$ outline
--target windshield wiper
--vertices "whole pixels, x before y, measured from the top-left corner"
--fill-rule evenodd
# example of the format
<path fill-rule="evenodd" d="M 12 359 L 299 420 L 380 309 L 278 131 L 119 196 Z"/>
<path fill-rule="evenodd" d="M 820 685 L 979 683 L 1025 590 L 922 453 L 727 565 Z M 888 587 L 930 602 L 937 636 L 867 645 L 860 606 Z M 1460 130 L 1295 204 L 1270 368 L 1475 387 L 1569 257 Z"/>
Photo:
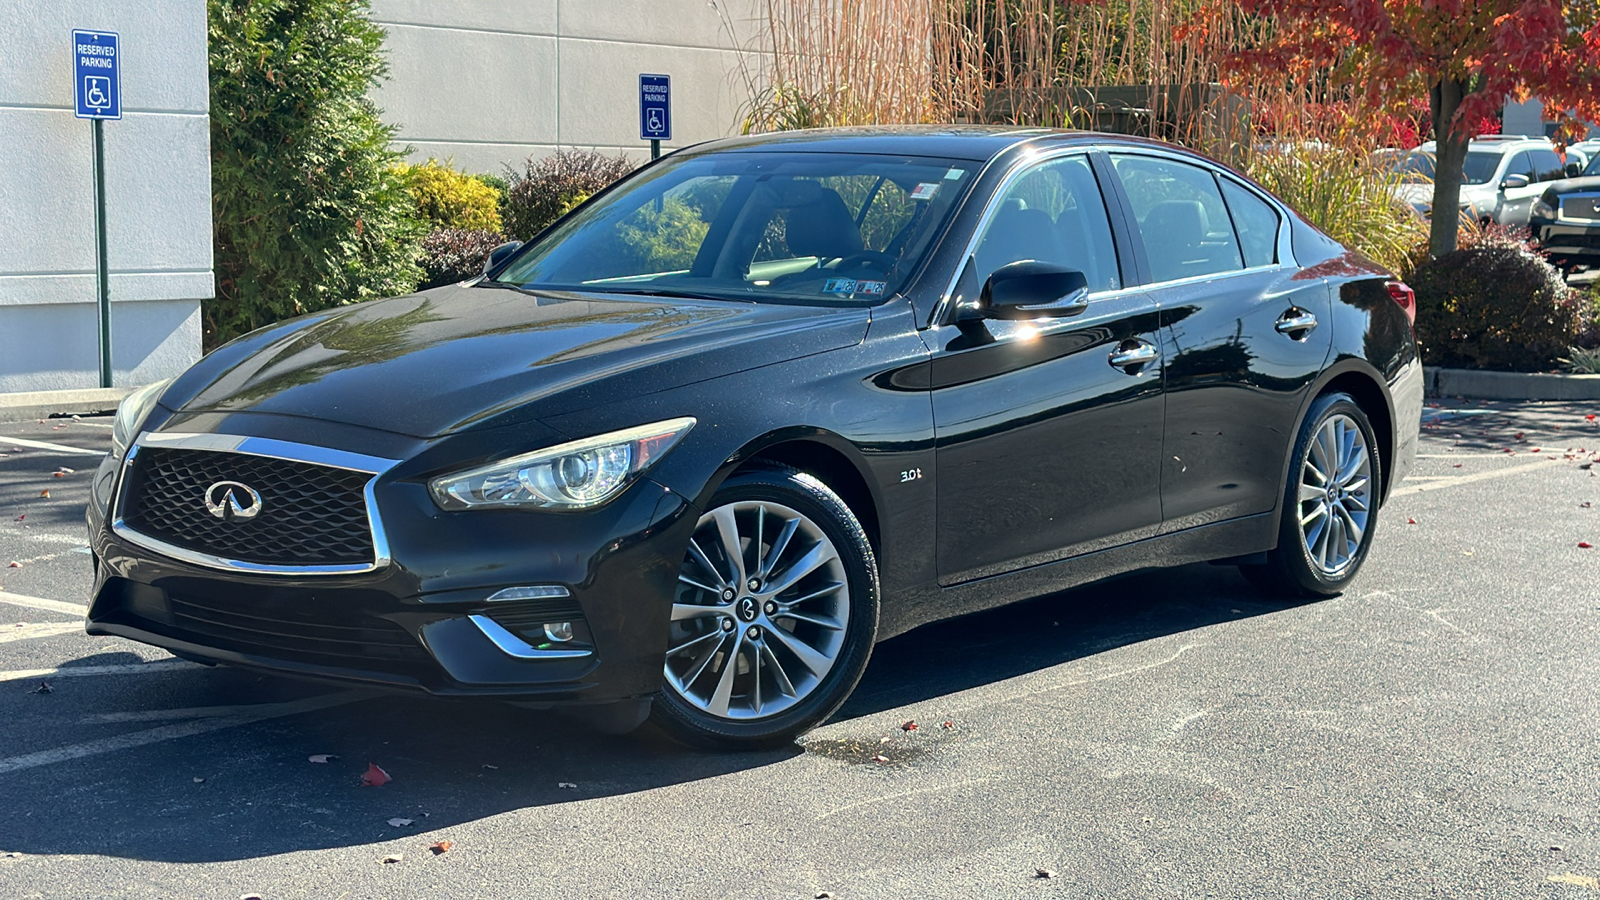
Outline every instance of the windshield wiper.
<path fill-rule="evenodd" d="M 642 296 L 654 296 L 666 298 L 722 301 L 749 302 L 743 298 L 735 298 L 700 292 L 693 292 L 670 288 L 642 287 L 615 287 L 596 285 L 583 285 L 583 292 L 611 293 Z"/>

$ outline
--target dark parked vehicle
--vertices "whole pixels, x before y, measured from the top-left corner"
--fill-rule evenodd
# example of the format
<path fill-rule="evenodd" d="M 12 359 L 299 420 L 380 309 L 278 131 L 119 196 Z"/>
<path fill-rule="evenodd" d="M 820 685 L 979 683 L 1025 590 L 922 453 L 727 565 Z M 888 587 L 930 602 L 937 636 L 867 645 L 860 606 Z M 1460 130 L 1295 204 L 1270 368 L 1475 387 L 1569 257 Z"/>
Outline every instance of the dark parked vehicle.
<path fill-rule="evenodd" d="M 729 747 L 785 742 L 836 711 L 862 675 L 874 642 L 930 622 L 1150 566 L 1220 560 L 1282 597 L 1334 595 L 1354 578 L 1370 548 L 1382 499 L 1413 463 L 1423 391 L 1407 287 L 1314 229 L 1252 182 L 1201 156 L 1160 143 L 1098 134 L 975 128 L 801 132 L 712 142 L 667 156 L 596 196 L 472 283 L 327 311 L 268 327 L 218 349 L 172 382 L 135 393 L 118 412 L 113 453 L 97 471 L 89 519 L 97 576 L 88 630 L 156 644 L 185 657 L 305 676 L 548 705 L 581 704 L 618 731 L 651 716 L 680 739 Z"/>
<path fill-rule="evenodd" d="M 1552 263 L 1566 270 L 1584 266 L 1600 265 L 1600 155 L 1577 177 L 1550 183 L 1531 208 L 1529 222 L 1531 233 L 1548 253 Z"/>

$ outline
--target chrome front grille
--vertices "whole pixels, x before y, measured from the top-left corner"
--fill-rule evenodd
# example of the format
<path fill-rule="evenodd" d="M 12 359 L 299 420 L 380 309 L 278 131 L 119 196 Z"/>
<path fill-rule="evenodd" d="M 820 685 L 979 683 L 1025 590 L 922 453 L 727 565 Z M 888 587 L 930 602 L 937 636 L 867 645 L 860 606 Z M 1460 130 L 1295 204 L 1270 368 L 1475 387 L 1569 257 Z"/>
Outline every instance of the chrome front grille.
<path fill-rule="evenodd" d="M 1567 196 L 1562 198 L 1562 215 L 1569 219 L 1583 219 L 1600 221 L 1600 196 L 1592 195 L 1588 196 Z"/>
<path fill-rule="evenodd" d="M 131 463 L 120 517 L 129 529 L 179 548 L 243 562 L 281 566 L 372 565 L 376 559 L 365 495 L 370 474 L 308 463 L 236 453 L 145 446 Z M 249 520 L 215 515 L 207 506 L 208 489 L 221 482 L 233 482 L 253 488 L 260 496 L 259 513 Z"/>

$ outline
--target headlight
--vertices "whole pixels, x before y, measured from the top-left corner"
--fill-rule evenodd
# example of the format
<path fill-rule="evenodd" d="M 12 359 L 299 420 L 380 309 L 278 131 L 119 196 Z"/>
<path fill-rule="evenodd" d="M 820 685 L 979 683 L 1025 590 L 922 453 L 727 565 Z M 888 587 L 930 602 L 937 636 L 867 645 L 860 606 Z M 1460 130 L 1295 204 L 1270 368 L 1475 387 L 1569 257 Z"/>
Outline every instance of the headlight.
<path fill-rule="evenodd" d="M 1534 201 L 1531 207 L 1531 215 L 1541 218 L 1553 220 L 1557 218 L 1558 214 L 1552 202 L 1553 198 L 1545 195 Z"/>
<path fill-rule="evenodd" d="M 580 509 L 598 506 L 613 498 L 688 433 L 697 420 L 683 417 L 605 434 L 544 449 L 432 480 L 429 486 L 436 503 L 445 510 L 509 507 Z"/>
<path fill-rule="evenodd" d="M 159 397 L 173 379 L 169 378 L 140 387 L 125 397 L 118 406 L 113 425 L 111 456 L 116 459 L 121 459 Z"/>

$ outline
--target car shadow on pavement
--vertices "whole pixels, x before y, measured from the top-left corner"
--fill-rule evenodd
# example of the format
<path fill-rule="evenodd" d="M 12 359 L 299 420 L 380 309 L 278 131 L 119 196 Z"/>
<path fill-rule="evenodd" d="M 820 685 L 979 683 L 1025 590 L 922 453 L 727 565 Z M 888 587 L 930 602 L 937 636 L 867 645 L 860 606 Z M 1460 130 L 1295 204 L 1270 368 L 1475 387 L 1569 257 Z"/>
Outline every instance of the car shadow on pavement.
<path fill-rule="evenodd" d="M 684 749 L 647 728 L 627 738 L 598 734 L 561 716 L 487 701 L 443 701 L 405 696 L 377 695 L 338 706 L 88 755 L 0 775 L 6 813 L 0 817 L 0 850 L 37 854 L 92 854 L 186 863 L 256 858 L 304 850 L 375 845 L 476 823 L 517 810 L 661 789 L 790 762 L 802 752 L 798 746 L 767 752 L 718 753 Z M 1285 608 L 1254 593 L 1233 568 L 1193 566 L 1142 574 L 921 628 L 881 644 L 858 690 L 839 716 L 846 720 L 1037 671 L 1114 648 Z M 169 674 L 135 676 L 77 711 L 71 690 L 50 695 L 60 742 L 91 742 L 146 729 L 181 726 L 185 719 L 162 720 L 164 709 L 280 703 L 335 693 L 340 690 L 232 669 L 182 668 Z M 139 722 L 114 729 L 87 714 L 118 700 Z M 394 781 L 380 787 L 359 786 L 369 763 L 381 767 Z"/>
<path fill-rule="evenodd" d="M 859 687 L 834 719 L 848 719 L 945 696 L 1152 639 L 1280 610 L 1303 601 L 1266 597 L 1248 584 L 1233 566 L 1197 565 L 1138 573 L 927 626 L 880 644 Z"/>

